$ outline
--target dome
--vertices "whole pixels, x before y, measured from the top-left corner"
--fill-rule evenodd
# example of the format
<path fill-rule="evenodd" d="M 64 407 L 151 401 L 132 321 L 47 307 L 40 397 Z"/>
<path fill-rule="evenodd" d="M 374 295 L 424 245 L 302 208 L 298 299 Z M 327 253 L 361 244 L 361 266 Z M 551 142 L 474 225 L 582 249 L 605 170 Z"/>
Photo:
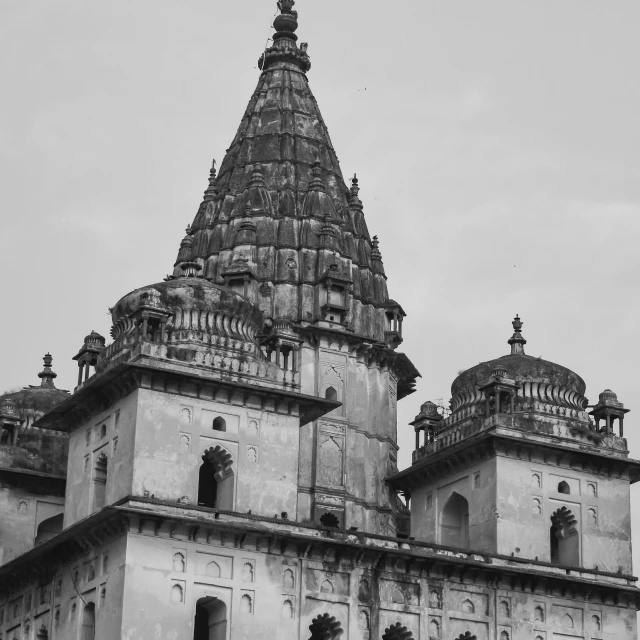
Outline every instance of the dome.
<path fill-rule="evenodd" d="M 262 326 L 262 312 L 243 296 L 227 288 L 214 284 L 203 278 L 192 277 L 190 278 L 176 278 L 137 289 L 129 293 L 119 300 L 112 310 L 113 327 L 112 332 L 114 339 L 127 330 L 131 315 L 142 308 L 164 310 L 173 317 L 173 328 L 179 329 L 185 314 L 200 313 L 201 328 L 229 337 L 254 342 L 257 334 Z"/>
<path fill-rule="evenodd" d="M 28 386 L 16 391 L 9 391 L 0 395 L 0 406 L 12 406 L 12 410 L 27 427 L 40 417 L 50 411 L 69 396 L 68 392 L 55 387 L 53 379 L 58 376 L 51 370 L 52 358 L 50 354 L 46 354 L 43 359 L 45 364 L 43 371 L 37 375 L 41 380 L 40 386 Z"/>
<path fill-rule="evenodd" d="M 548 404 L 573 408 L 582 411 L 588 402 L 585 397 L 586 385 L 581 377 L 566 367 L 543 359 L 526 355 L 523 347 L 526 341 L 519 332 L 523 324 L 517 316 L 513 323 L 515 333 L 508 342 L 511 346 L 511 353 L 489 361 L 480 363 L 461 373 L 454 381 L 451 388 L 452 397 L 451 404 L 453 412 L 480 401 L 483 397 L 478 388 L 491 377 L 514 380 L 521 387 L 520 394 Z"/>

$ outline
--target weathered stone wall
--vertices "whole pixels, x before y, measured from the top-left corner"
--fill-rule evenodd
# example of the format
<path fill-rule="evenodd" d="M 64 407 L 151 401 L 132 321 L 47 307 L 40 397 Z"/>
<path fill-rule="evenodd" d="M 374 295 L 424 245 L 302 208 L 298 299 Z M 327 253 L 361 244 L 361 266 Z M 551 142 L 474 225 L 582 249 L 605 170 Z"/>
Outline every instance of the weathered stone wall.
<path fill-rule="evenodd" d="M 71 452 L 67 485 L 66 527 L 96 511 L 94 478 L 97 459 L 104 454 L 107 458 L 107 478 L 104 504 L 113 504 L 129 495 L 150 496 L 175 502 L 184 499 L 190 503 L 197 503 L 199 471 L 205 451 L 219 447 L 231 456 L 230 474 L 224 481 L 228 496 L 217 506 L 230 510 L 247 511 L 271 517 L 285 513 L 291 518 L 296 518 L 299 436 L 299 417 L 285 416 L 236 403 L 228 397 L 215 401 L 209 401 L 140 388 L 72 432 L 70 439 Z M 218 417 L 224 418 L 226 432 L 213 429 L 213 420 Z"/>
<path fill-rule="evenodd" d="M 442 510 L 453 494 L 457 493 L 467 501 L 469 529 L 468 543 L 470 549 L 495 552 L 497 544 L 496 491 L 497 484 L 496 467 L 496 459 L 493 458 L 456 471 L 447 476 L 426 484 L 411 493 L 411 536 L 422 541 L 448 545 L 447 541 L 442 539 L 440 528 Z"/>
<path fill-rule="evenodd" d="M 6 473 L 5 477 L 0 488 L 0 544 L 0 565 L 7 562 L 33 548 L 38 526 L 41 522 L 63 512 L 64 508 L 64 498 L 59 495 L 50 495 L 46 488 L 47 479 L 36 478 L 41 485 L 40 491 L 36 493 L 12 483 L 8 485 Z"/>
<path fill-rule="evenodd" d="M 197 503 L 199 469 L 203 462 L 202 455 L 211 448 L 221 447 L 231 455 L 233 492 L 226 504 L 219 504 L 220 508 L 269 516 L 280 515 L 285 511 L 292 520 L 296 516 L 299 434 L 299 417 L 285 416 L 238 403 L 226 394 L 213 401 L 209 401 L 140 389 L 136 428 L 134 475 L 131 495 L 154 495 L 159 499 L 176 501 L 184 496 L 191 503 Z M 213 429 L 213 421 L 219 417 L 225 421 L 226 432 Z"/>
<path fill-rule="evenodd" d="M 496 502 L 499 515 L 497 553 L 508 555 L 512 554 L 551 562 L 549 539 L 552 515 L 564 506 L 575 516 L 578 535 L 580 566 L 612 572 L 631 573 L 630 489 L 628 478 L 605 477 L 583 470 L 546 464 L 541 461 L 527 461 L 499 456 L 497 460 L 499 482 Z M 566 482 L 569 494 L 558 492 L 558 484 Z"/>
<path fill-rule="evenodd" d="M 95 608 L 97 637 L 101 640 L 121 640 L 123 601 L 122 595 L 125 588 L 125 565 L 127 536 L 122 536 L 108 544 L 96 547 L 81 557 L 76 558 L 71 562 L 60 564 L 54 576 L 45 574 L 41 579 L 34 578 L 33 582 L 0 600 L 0 637 L 9 640 L 21 640 L 25 638 L 47 638 L 51 640 L 74 640 L 81 637 L 85 606 L 93 604 Z M 36 635 L 45 631 L 47 635 Z"/>
<path fill-rule="evenodd" d="M 469 548 L 500 554 L 551 562 L 550 533 L 552 515 L 564 507 L 574 515 L 579 551 L 577 562 L 573 565 L 613 572 L 631 573 L 631 545 L 629 491 L 629 478 L 601 476 L 589 471 L 544 463 L 542 457 L 537 460 L 526 460 L 499 455 L 454 472 L 413 491 L 411 501 L 411 535 L 419 540 L 454 546 L 442 536 L 443 508 L 454 491 L 469 502 Z M 566 481 L 568 494 L 559 492 L 558 485 Z"/>
<path fill-rule="evenodd" d="M 390 492 L 384 481 L 385 475 L 395 470 L 397 446 L 396 419 L 396 382 L 387 368 L 373 362 L 341 340 L 335 342 L 323 337 L 316 349 L 305 343 L 301 350 L 301 392 L 326 398 L 328 388 L 334 389 L 342 406 L 301 429 L 299 519 L 318 521 L 323 513 L 332 512 L 336 514 L 341 525 L 382 534 L 395 535 L 395 520 L 391 514 Z"/>
<path fill-rule="evenodd" d="M 107 462 L 107 478 L 104 504 L 111 504 L 131 493 L 133 469 L 133 461 L 138 405 L 138 393 L 137 389 L 70 433 L 65 508 L 65 528 L 86 517 L 97 510 L 94 491 L 94 482 L 96 465 L 101 455 L 106 456 Z"/>

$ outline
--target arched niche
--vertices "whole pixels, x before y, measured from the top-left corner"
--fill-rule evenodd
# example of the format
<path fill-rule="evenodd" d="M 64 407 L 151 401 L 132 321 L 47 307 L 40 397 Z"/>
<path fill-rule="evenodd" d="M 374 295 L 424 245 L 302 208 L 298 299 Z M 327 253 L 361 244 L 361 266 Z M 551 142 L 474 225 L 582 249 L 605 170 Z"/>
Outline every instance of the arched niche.
<path fill-rule="evenodd" d="M 440 520 L 440 542 L 442 545 L 461 548 L 468 548 L 469 544 L 469 510 L 467 500 L 457 492 L 453 492 L 445 504 L 442 510 Z"/>

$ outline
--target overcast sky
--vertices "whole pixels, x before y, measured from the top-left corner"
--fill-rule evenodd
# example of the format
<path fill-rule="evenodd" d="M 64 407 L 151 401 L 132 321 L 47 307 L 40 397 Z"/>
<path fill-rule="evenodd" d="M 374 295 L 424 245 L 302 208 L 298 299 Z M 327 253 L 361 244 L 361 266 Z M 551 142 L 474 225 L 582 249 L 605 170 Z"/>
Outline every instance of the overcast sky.
<path fill-rule="evenodd" d="M 298 0 L 300 41 L 308 41 L 312 67 L 308 75 L 347 178 L 357 171 L 370 232 L 379 236 L 390 293 L 407 311 L 404 349 L 422 373 L 417 392 L 400 403 L 401 467 L 409 463 L 413 437 L 408 423 L 427 399 L 450 398 L 450 383 L 461 369 L 507 353 L 513 315 L 521 314 L 527 353 L 566 365 L 584 377 L 591 402 L 609 386 L 632 412 L 626 421 L 631 454 L 640 459 L 637 319 L 640 227 L 640 85 L 638 80 L 640 5 L 637 0 L 602 0 L 445 2 Z M 91 328 L 109 336 L 108 308 L 131 289 L 161 280 L 171 269 L 186 225 L 192 220 L 206 185 L 211 158 L 222 161 L 258 79 L 257 60 L 271 32 L 275 1 L 149 0 L 95 2 L 64 0 L 3 0 L 0 4 L 0 176 L 3 230 L 0 236 L 2 360 L 0 390 L 36 383 L 45 351 L 53 353 L 58 386 L 72 389 L 77 371 L 71 359 Z M 634 507 L 636 539 L 640 539 L 640 507 Z"/>

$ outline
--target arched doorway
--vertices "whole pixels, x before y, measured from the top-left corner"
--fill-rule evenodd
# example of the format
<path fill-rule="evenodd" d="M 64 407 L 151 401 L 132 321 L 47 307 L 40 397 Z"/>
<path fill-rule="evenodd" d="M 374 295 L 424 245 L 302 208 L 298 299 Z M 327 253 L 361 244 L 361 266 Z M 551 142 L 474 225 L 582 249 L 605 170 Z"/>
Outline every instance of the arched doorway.
<path fill-rule="evenodd" d="M 204 597 L 197 600 L 194 621 L 194 631 L 193 640 L 226 640 L 227 622 L 227 609 L 226 604 L 219 599 L 212 597 Z"/>
<path fill-rule="evenodd" d="M 463 548 L 469 547 L 469 522 L 468 503 L 466 499 L 454 491 L 445 504 L 441 513 L 440 526 L 440 541 L 441 545 Z"/>
<path fill-rule="evenodd" d="M 92 602 L 88 602 L 85 606 L 83 612 L 81 634 L 81 640 L 94 640 L 95 636 L 95 604 Z"/>

